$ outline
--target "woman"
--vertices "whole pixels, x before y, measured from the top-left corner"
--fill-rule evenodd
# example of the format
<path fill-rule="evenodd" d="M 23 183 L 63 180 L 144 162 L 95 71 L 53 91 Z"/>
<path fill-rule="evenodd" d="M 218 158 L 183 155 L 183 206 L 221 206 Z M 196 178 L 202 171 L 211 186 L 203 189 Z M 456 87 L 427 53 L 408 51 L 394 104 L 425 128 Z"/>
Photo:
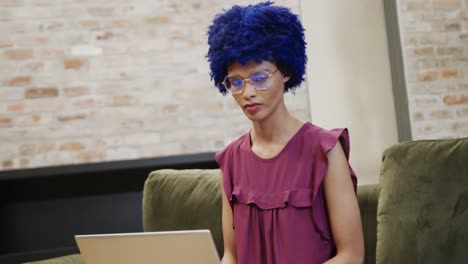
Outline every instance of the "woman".
<path fill-rule="evenodd" d="M 284 102 L 284 93 L 294 89 L 303 82 L 306 60 L 303 28 L 297 16 L 284 7 L 273 6 L 271 1 L 243 7 L 235 6 L 216 16 L 208 31 L 208 59 L 214 83 L 223 94 L 230 92 L 252 124 L 251 130 L 230 144 L 215 157 L 222 171 L 223 210 L 222 217 L 224 252 L 222 263 L 288 264 L 309 263 L 363 263 L 364 247 L 360 215 L 356 195 L 356 176 L 348 163 L 349 149 L 349 137 L 346 129 L 325 130 L 310 123 L 299 120 L 289 113 Z"/>

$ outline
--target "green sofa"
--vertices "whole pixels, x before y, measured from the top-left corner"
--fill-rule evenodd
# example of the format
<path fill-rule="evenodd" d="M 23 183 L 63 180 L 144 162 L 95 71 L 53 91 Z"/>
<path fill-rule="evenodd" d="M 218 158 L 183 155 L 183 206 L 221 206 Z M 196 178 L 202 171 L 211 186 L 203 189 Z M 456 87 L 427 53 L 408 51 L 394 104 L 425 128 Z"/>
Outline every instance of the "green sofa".
<path fill-rule="evenodd" d="M 396 263 L 468 263 L 468 139 L 454 139 L 450 140 L 431 140 L 400 143 L 386 150 L 383 155 L 379 184 L 358 186 L 358 196 L 365 239 L 365 263 L 391 264 Z M 145 231 L 196 229 L 210 229 L 220 256 L 222 255 L 221 202 L 219 183 L 219 170 L 159 170 L 151 173 L 145 183 L 143 194 L 143 221 Z M 80 255 L 71 255 L 65 257 L 29 263 L 39 264 L 84 263 Z"/>

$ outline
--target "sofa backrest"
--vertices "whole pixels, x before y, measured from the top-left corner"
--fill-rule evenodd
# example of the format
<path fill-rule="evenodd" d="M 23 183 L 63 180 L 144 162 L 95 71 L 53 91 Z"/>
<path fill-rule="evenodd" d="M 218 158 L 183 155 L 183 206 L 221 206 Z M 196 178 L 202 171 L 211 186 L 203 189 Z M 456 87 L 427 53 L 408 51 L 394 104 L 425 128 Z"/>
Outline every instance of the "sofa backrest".
<path fill-rule="evenodd" d="M 150 174 L 145 182 L 143 193 L 143 223 L 144 231 L 159 231 L 180 230 L 209 229 L 212 234 L 219 256 L 223 256 L 223 249 L 221 219 L 221 204 L 220 174 L 219 170 L 201 170 L 194 169 L 190 170 L 160 170 L 154 171 Z"/>
<path fill-rule="evenodd" d="M 380 264 L 395 263 L 467 263 L 468 257 L 468 139 L 414 141 L 399 144 L 386 150 L 383 156 L 380 184 L 381 190 L 378 204 L 377 221 L 378 221 L 376 263 Z"/>

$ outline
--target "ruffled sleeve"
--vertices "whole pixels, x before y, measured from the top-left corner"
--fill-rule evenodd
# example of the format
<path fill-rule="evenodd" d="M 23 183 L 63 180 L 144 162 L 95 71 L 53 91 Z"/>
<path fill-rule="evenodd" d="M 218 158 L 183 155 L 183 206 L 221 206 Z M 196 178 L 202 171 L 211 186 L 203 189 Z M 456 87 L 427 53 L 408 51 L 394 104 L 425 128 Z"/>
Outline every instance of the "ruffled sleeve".
<path fill-rule="evenodd" d="M 349 134 L 347 128 L 336 128 L 338 129 L 327 130 L 323 130 L 320 137 L 320 144 L 321 152 L 324 162 L 322 167 L 321 165 L 320 172 L 316 176 L 314 185 L 316 190 L 314 190 L 314 197 L 317 193 L 317 190 L 321 184 L 328 168 L 328 161 L 327 154 L 330 150 L 334 148 L 338 142 L 341 144 L 347 160 L 353 185 L 355 192 L 357 191 L 357 179 L 355 173 L 349 164 L 350 146 Z"/>
<path fill-rule="evenodd" d="M 313 213 L 316 227 L 323 238 L 329 241 L 332 240 L 331 228 L 329 224 L 329 217 L 327 212 L 319 208 L 326 208 L 326 202 L 322 183 L 328 168 L 328 160 L 327 153 L 336 146 L 339 141 L 344 151 L 347 160 L 349 160 L 350 148 L 349 134 L 347 129 L 334 129 L 332 130 L 322 130 L 320 134 L 319 141 L 320 148 L 318 153 L 319 159 L 318 165 L 315 172 L 313 198 L 314 204 Z M 350 173 L 355 193 L 357 189 L 357 179 L 355 174 L 348 162 Z"/>

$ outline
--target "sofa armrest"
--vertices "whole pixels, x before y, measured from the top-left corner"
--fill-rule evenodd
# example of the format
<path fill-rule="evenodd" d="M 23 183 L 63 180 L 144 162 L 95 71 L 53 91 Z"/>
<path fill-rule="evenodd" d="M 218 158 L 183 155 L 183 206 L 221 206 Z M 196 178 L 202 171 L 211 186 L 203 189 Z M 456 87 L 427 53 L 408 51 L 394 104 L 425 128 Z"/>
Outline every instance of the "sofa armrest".
<path fill-rule="evenodd" d="M 68 255 L 66 256 L 49 259 L 31 262 L 22 263 L 25 264 L 83 264 L 85 263 L 81 255 L 79 254 L 71 254 L 73 255 Z"/>
<path fill-rule="evenodd" d="M 358 186 L 358 190 L 357 193 L 361 216 L 363 231 L 364 235 L 365 249 L 365 264 L 375 263 L 376 259 L 377 228 L 377 211 L 378 199 L 380 192 L 380 186 L 377 184 L 370 185 L 364 185 Z"/>
<path fill-rule="evenodd" d="M 195 229 L 209 229 L 213 237 L 219 256 L 223 256 L 223 249 L 221 219 L 221 211 L 222 207 L 221 200 L 220 175 L 219 169 L 196 169 L 176 170 L 164 169 L 151 172 L 145 182 L 143 193 L 143 223 L 144 231 L 192 230 Z"/>

